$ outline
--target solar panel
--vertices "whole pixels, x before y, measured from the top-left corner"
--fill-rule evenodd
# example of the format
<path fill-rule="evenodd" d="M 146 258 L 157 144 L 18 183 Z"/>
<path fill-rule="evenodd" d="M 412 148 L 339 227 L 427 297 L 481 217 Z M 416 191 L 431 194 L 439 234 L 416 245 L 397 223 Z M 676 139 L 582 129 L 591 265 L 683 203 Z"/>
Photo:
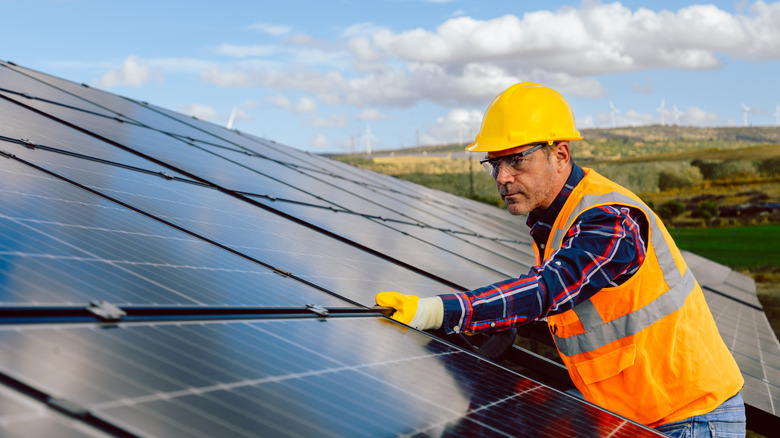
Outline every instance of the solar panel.
<path fill-rule="evenodd" d="M 83 422 L 72 418 L 47 407 L 44 403 L 0 385 L 0 435 L 9 438 L 47 437 L 80 438 L 86 437 L 99 438 L 111 437 L 116 435 L 106 433 Z"/>
<path fill-rule="evenodd" d="M 140 436 L 326 436 L 437 435 L 469 431 L 481 436 L 513 436 L 523 431 L 552 436 L 607 436 L 622 437 L 655 436 L 653 432 L 502 368 L 420 332 L 412 331 L 381 318 L 302 319 L 220 323 L 123 324 L 110 330 L 90 325 L 0 330 L 0 348 L 4 351 L 3 372 L 50 394 L 67 394 L 67 401 L 96 417 Z M 561 420 L 559 412 L 566 412 L 566 420 Z"/>
<path fill-rule="evenodd" d="M 699 281 L 722 337 L 736 359 L 745 381 L 742 393 L 748 407 L 748 412 L 761 417 L 766 417 L 766 423 L 773 421 L 766 416 L 777 417 L 780 413 L 780 345 L 756 295 L 753 280 L 724 266 L 686 251 L 682 251 L 687 262 Z"/>
<path fill-rule="evenodd" d="M 365 310 L 379 290 L 398 290 L 428 295 L 473 288 L 526 272 L 534 260 L 525 223 L 502 210 L 347 165 L 146 104 L 0 62 L 0 260 L 0 313 L 17 316 L 0 324 L 0 375 L 8 385 L 2 394 L 43 395 L 31 423 L 71 430 L 74 420 L 87 435 L 95 430 L 151 436 L 292 435 L 512 435 L 524 430 L 541 431 L 544 436 L 644 436 L 653 432 L 426 334 L 407 329 L 380 316 L 335 312 L 335 308 Z M 753 308 L 736 318 L 724 310 L 735 300 L 752 306 L 756 287 L 740 275 L 719 271 L 705 285 L 708 301 L 750 384 L 744 398 L 767 413 L 776 399 L 759 393 L 776 389 L 774 356 L 759 357 L 778 343 L 764 336 L 760 309 Z M 95 301 L 118 306 L 127 313 L 102 324 L 90 324 Z M 331 316 L 314 319 L 309 304 L 330 308 Z M 762 333 L 760 345 L 748 349 L 751 333 Z M 706 273 L 709 263 L 692 259 L 692 267 Z M 0 427 L 21 423 L 13 413 Z"/>
<path fill-rule="evenodd" d="M 388 227 L 401 224 L 384 224 L 386 218 L 401 220 L 410 220 L 376 203 L 362 202 L 359 196 L 330 188 L 327 192 L 332 199 L 340 194 L 348 197 L 344 205 L 357 205 L 357 211 L 364 215 L 383 217 L 368 220 L 363 216 L 339 214 L 335 212 L 326 213 L 321 209 L 304 208 L 297 204 L 261 200 L 268 204 L 273 202 L 274 208 L 292 214 L 297 218 L 384 253 L 466 288 L 475 288 L 500 275 L 507 276 L 516 275 L 516 264 L 511 257 L 488 251 L 430 227 L 404 231 L 398 231 Z M 136 149 L 153 156 L 181 149 L 178 153 L 187 159 L 176 164 L 188 172 L 194 172 L 219 185 L 226 185 L 233 190 L 267 193 L 276 198 L 292 199 L 299 203 L 323 198 L 327 193 L 319 193 L 314 197 L 304 190 L 292 189 L 291 184 L 280 184 L 281 175 L 272 176 L 271 180 L 267 180 L 268 168 L 288 173 L 283 177 L 300 185 L 311 178 L 277 163 L 264 160 L 259 164 L 236 165 L 242 157 L 233 156 L 238 152 L 221 149 L 218 157 L 178 141 L 173 140 L 156 131 L 129 125 L 124 132 L 103 125 L 120 123 L 115 120 L 79 112 L 69 108 L 40 101 L 38 107 L 50 111 L 75 123 L 87 123 L 100 136 L 112 137 L 118 142 L 140 130 L 137 136 L 143 146 Z M 113 161 L 126 165 L 134 165 L 132 160 L 125 160 L 125 155 L 113 145 L 91 139 L 74 139 L 69 144 L 53 146 L 68 151 L 78 149 L 81 154 L 104 159 L 110 155 Z M 30 129 L 34 126 L 47 126 L 46 132 L 63 129 L 51 121 L 32 115 L 18 122 L 19 130 Z M 408 238 L 408 233 L 421 234 L 427 232 L 425 238 Z M 6 102 L 5 113 L 13 113 L 16 108 Z M 403 248 L 391 242 L 404 238 Z M 469 253 L 483 260 L 478 263 L 468 257 Z M 164 149 L 158 145 L 164 140 L 171 144 Z M 260 171 L 249 170 L 263 164 L 267 165 Z M 323 185 L 323 181 L 315 181 L 318 188 Z M 377 207 L 382 211 L 370 211 L 370 207 Z M 102 177 L 97 171 L 92 171 L 98 179 Z M 32 138 L 31 142 L 37 144 L 37 138 Z M 503 272 L 492 266 L 503 267 Z M 69 170 L 79 168 L 73 164 Z M 58 163 L 66 159 L 58 157 Z"/>

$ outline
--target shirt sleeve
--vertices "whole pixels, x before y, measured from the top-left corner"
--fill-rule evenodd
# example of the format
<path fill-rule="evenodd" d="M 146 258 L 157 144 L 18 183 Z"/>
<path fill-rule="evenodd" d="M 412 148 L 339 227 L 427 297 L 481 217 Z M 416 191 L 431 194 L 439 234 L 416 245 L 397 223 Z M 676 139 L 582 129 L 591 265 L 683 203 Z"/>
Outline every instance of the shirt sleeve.
<path fill-rule="evenodd" d="M 505 280 L 468 292 L 440 295 L 444 306 L 443 328 L 447 333 L 458 332 L 479 332 L 505 329 L 568 310 L 578 303 L 586 300 L 605 287 L 617 286 L 631 277 L 644 261 L 646 249 L 647 223 L 645 216 L 640 210 L 631 207 L 606 205 L 589 209 L 581 215 L 568 231 L 560 248 L 541 264 L 531 268 L 528 274 Z"/>

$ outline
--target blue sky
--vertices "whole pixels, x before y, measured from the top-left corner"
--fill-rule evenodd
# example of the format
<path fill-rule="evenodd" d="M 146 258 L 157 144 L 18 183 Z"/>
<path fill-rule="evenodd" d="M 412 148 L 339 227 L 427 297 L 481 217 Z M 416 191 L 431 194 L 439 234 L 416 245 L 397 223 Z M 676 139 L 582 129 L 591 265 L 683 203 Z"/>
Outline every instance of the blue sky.
<path fill-rule="evenodd" d="M 369 128 L 372 150 L 466 141 L 478 132 L 482 114 L 492 98 L 513 83 L 532 80 L 557 89 L 570 101 L 580 128 L 656 124 L 663 123 L 690 126 L 709 126 L 776 125 L 780 100 L 780 2 L 746 1 L 643 1 L 599 2 L 456 0 L 346 0 L 212 1 L 0 0 L 4 18 L 0 59 L 225 125 L 233 114 L 233 128 L 311 152 L 348 152 L 366 149 Z"/>

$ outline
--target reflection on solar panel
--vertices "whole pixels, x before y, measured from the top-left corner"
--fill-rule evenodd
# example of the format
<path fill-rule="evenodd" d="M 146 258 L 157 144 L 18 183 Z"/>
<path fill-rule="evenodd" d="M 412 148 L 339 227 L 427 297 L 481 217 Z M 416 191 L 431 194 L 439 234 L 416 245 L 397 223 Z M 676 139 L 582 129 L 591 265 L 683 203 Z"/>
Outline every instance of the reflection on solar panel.
<path fill-rule="evenodd" d="M 79 326 L 0 331 L 0 344 L 8 353 L 4 359 L 5 371 L 20 380 L 32 381 L 48 393 L 67 394 L 72 403 L 93 416 L 137 435 L 205 437 L 224 436 L 375 436 L 408 434 L 461 436 L 461 431 L 481 430 L 484 435 L 512 435 L 520 431 L 538 431 L 545 436 L 650 436 L 654 433 L 504 369 L 487 365 L 484 360 L 421 333 L 402 329 L 398 325 L 379 318 L 336 318 L 323 321 L 310 319 L 223 323 L 129 324 L 113 329 Z M 566 412 L 567 421 L 555 421 L 560 412 Z"/>
<path fill-rule="evenodd" d="M 4 436 L 350 436 L 354 435 L 511 436 L 527 432 L 547 436 L 652 436 L 656 433 L 528 378 L 434 336 L 405 328 L 369 309 L 378 290 L 403 290 L 425 295 L 466 290 L 526 272 L 534 261 L 526 228 L 500 210 L 353 167 L 138 102 L 5 63 L 0 63 L 0 315 L 0 433 Z M 719 323 L 749 382 L 744 397 L 761 413 L 776 419 L 779 349 L 755 296 L 755 285 L 728 271 L 721 280 L 703 284 Z M 534 356 L 515 347 L 512 357 Z M 693 269 L 714 269 L 704 260 Z"/>

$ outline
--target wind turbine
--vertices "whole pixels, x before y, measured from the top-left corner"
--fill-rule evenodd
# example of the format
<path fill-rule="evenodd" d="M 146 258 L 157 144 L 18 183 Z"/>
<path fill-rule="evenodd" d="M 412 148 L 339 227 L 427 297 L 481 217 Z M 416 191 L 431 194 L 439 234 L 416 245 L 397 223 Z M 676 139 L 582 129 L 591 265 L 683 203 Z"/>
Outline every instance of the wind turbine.
<path fill-rule="evenodd" d="M 665 104 L 665 99 L 662 98 L 661 102 L 661 106 L 657 109 L 660 113 L 661 122 L 661 126 L 664 126 L 665 124 L 665 111 L 666 111 L 664 106 Z"/>
<path fill-rule="evenodd" d="M 235 106 L 232 111 L 228 121 L 226 127 L 228 130 L 232 129 L 233 122 L 234 122 L 237 110 L 237 109 Z"/>
<path fill-rule="evenodd" d="M 371 155 L 371 145 L 372 139 L 376 139 L 376 138 L 371 132 L 370 126 L 371 125 L 367 124 L 366 129 L 366 133 L 364 134 L 362 138 L 365 142 L 367 155 Z"/>
<path fill-rule="evenodd" d="M 677 109 L 676 103 L 673 107 L 674 109 L 673 113 L 674 119 L 674 124 L 675 126 L 679 126 L 679 117 L 682 112 Z"/>
<path fill-rule="evenodd" d="M 616 126 L 616 122 L 615 115 L 621 111 L 617 109 L 614 106 L 612 101 L 610 99 L 610 112 L 612 124 L 612 127 L 615 128 Z"/>
<path fill-rule="evenodd" d="M 744 126 L 746 126 L 747 128 L 748 124 L 747 115 L 750 110 L 749 106 L 748 108 L 744 103 L 741 104 L 743 113 L 743 118 Z"/>
<path fill-rule="evenodd" d="M 776 106 L 776 110 L 774 114 L 776 119 L 776 125 L 779 126 L 780 126 L 780 104 L 779 102 Z"/>

